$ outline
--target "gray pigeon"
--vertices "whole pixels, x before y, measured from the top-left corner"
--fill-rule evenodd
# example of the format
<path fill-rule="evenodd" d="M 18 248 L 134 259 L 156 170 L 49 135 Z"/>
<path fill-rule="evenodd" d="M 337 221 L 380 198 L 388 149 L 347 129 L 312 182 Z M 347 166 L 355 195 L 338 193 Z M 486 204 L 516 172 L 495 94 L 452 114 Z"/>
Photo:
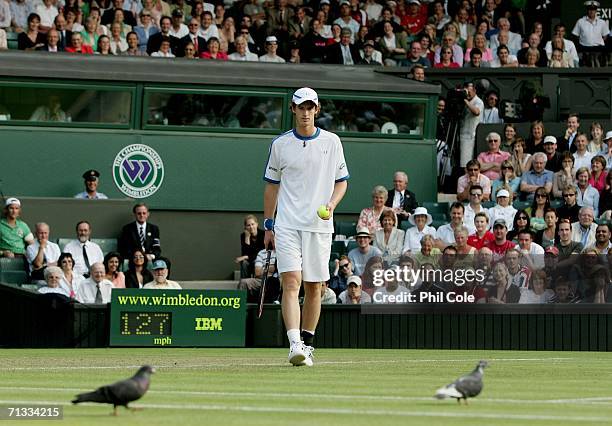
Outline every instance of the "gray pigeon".
<path fill-rule="evenodd" d="M 460 403 L 462 398 L 467 406 L 467 399 L 479 395 L 483 387 L 483 380 L 484 368 L 488 366 L 487 361 L 481 360 L 476 367 L 471 373 L 461 377 L 454 382 L 446 386 L 441 388 L 436 391 L 435 397 L 439 399 L 452 398 L 456 398 L 458 403 Z"/>
<path fill-rule="evenodd" d="M 128 379 L 120 381 L 110 385 L 103 386 L 92 392 L 78 394 L 72 402 L 74 404 L 85 402 L 93 402 L 113 404 L 114 408 L 113 415 L 117 416 L 117 406 L 123 406 L 129 409 L 128 404 L 133 401 L 140 399 L 148 390 L 150 383 L 150 375 L 155 373 L 155 368 L 144 364 L 137 372 L 134 376 Z"/>

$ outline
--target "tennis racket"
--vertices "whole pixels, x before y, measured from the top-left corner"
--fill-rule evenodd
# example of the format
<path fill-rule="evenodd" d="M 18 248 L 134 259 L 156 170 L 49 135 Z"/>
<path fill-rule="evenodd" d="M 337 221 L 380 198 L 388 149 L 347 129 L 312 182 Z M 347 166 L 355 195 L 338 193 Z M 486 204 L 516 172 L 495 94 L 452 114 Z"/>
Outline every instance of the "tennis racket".
<path fill-rule="evenodd" d="M 264 302 L 265 298 L 265 293 L 266 285 L 268 277 L 268 273 L 271 261 L 271 256 L 272 250 L 267 250 L 266 258 L 263 269 L 262 282 L 260 290 L 260 298 L 258 310 L 258 314 L 257 319 L 261 318 L 263 311 Z"/>

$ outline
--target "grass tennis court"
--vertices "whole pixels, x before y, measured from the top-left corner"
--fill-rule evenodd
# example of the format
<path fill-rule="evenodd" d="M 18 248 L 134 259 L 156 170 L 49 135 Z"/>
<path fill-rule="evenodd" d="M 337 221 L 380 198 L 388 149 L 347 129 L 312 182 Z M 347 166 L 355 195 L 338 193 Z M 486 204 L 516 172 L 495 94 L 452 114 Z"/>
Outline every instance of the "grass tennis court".
<path fill-rule="evenodd" d="M 55 403 L 64 405 L 64 420 L 51 424 L 72 425 L 132 424 L 151 425 L 368 425 L 569 425 L 612 424 L 612 353 L 548 352 L 387 350 L 346 350 L 322 349 L 315 352 L 315 367 L 291 367 L 286 361 L 286 349 L 131 349 L 72 349 L 2 350 L 0 370 L 0 404 Z M 149 393 L 132 405 L 145 408 L 135 414 L 120 407 L 118 419 L 111 416 L 112 406 L 95 404 L 69 405 L 74 395 L 133 375 L 139 366 L 147 363 L 157 367 Z M 480 358 L 490 362 L 485 374 L 485 387 L 480 397 L 470 400 L 470 406 L 460 406 L 453 400 L 435 401 L 432 396 L 437 388 L 470 371 Z M 41 424 L 41 421 L 19 421 L 14 424 Z"/>

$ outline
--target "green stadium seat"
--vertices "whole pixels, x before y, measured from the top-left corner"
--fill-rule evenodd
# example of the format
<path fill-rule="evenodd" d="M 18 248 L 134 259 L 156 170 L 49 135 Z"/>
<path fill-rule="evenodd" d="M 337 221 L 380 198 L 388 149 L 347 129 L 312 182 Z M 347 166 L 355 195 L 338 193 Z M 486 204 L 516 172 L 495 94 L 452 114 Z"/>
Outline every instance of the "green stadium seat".
<path fill-rule="evenodd" d="M 64 251 L 64 247 L 74 238 L 58 238 L 57 241 L 58 246 L 59 245 L 61 253 L 62 252 Z"/>
<path fill-rule="evenodd" d="M 436 213 L 448 213 L 449 209 L 449 203 L 445 202 L 440 203 L 436 202 L 422 202 L 421 205 L 427 209 L 429 214 Z"/>
<path fill-rule="evenodd" d="M 335 270 L 335 259 L 331 259 L 329 262 L 328 266 L 329 266 L 330 277 L 334 275 L 333 274 Z"/>
<path fill-rule="evenodd" d="M 338 235 L 343 235 L 347 237 L 355 236 L 356 234 L 356 227 L 357 223 L 355 222 L 341 221 L 337 221 L 335 224 L 335 234 Z"/>
<path fill-rule="evenodd" d="M 399 229 L 400 227 L 400 229 L 405 231 L 410 228 L 414 226 L 414 225 L 407 220 L 401 222 Z"/>
<path fill-rule="evenodd" d="M 486 201 L 481 203 L 484 208 L 491 208 L 495 206 L 496 204 L 496 202 L 494 201 Z"/>
<path fill-rule="evenodd" d="M 118 243 L 117 239 L 113 238 L 92 238 L 91 241 L 98 244 L 105 255 L 111 252 L 115 252 L 117 251 Z"/>
<path fill-rule="evenodd" d="M 16 258 L 10 258 L 2 257 L 0 260 L 0 271 L 25 271 L 26 269 L 25 259 L 20 257 Z"/>
<path fill-rule="evenodd" d="M 449 220 L 447 213 L 441 213 L 437 212 L 439 213 L 430 213 L 434 221 L 443 221 L 448 222 Z"/>
<path fill-rule="evenodd" d="M 20 284 L 27 283 L 28 281 L 27 273 L 23 270 L 19 271 L 13 270 L 0 270 L 0 282 L 10 284 Z"/>
<path fill-rule="evenodd" d="M 529 207 L 530 207 L 532 203 L 531 201 L 527 201 L 515 200 L 513 202 L 513 207 L 518 210 L 524 210 Z"/>
<path fill-rule="evenodd" d="M 12 32 L 8 32 L 6 33 L 7 39 L 7 45 L 8 49 L 17 50 L 18 48 L 18 33 Z"/>
<path fill-rule="evenodd" d="M 450 222 L 446 220 L 433 220 L 433 221 L 430 226 L 431 226 L 437 229 L 438 228 L 441 226 L 446 224 Z"/>
<path fill-rule="evenodd" d="M 562 206 L 563 206 L 564 202 L 563 200 L 555 199 L 553 199 L 552 201 L 551 199 L 550 206 L 553 208 L 557 209 Z"/>
<path fill-rule="evenodd" d="M 348 245 L 346 249 L 346 253 L 348 254 L 351 250 L 358 247 L 358 245 L 356 241 L 349 241 Z"/>
<path fill-rule="evenodd" d="M 345 254 L 346 252 L 346 245 L 344 241 L 333 241 L 332 244 L 331 251 L 340 255 Z"/>

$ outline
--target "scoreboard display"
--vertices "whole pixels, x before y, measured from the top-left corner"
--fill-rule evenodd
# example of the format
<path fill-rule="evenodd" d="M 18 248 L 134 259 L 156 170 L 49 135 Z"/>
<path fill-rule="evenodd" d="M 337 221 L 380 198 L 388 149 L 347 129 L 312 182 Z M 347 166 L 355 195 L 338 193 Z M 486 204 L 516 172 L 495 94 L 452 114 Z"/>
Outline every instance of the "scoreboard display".
<path fill-rule="evenodd" d="M 230 290 L 154 290 L 132 289 L 113 289 L 111 300 L 110 346 L 192 346 L 243 347 L 245 343 L 246 311 L 246 291 Z"/>

